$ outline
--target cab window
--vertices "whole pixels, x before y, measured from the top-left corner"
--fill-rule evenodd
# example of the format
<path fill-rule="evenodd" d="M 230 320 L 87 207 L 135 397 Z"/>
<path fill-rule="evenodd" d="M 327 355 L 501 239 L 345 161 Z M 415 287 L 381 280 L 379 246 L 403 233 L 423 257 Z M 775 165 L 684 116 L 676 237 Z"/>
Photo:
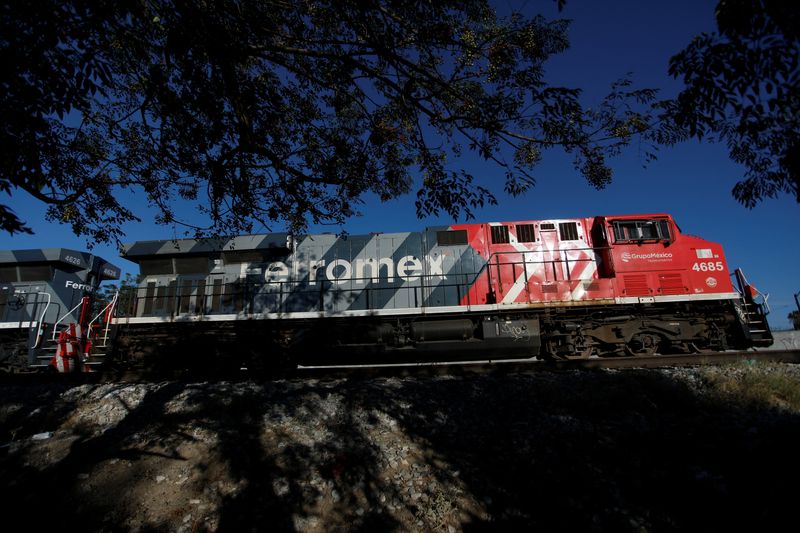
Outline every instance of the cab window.
<path fill-rule="evenodd" d="M 615 242 L 665 241 L 669 241 L 670 237 L 669 224 L 667 220 L 661 219 L 655 219 L 651 220 L 634 220 L 612 221 Z"/>

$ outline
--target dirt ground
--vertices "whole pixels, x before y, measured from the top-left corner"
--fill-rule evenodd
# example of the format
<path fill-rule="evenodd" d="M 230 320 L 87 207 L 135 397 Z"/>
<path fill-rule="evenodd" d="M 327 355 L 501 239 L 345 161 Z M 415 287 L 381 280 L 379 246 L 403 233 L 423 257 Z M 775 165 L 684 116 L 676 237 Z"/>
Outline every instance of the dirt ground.
<path fill-rule="evenodd" d="M 738 366 L 695 369 L 635 370 L 356 380 L 192 383 L 172 382 L 68 386 L 0 384 L 0 496 L 6 518 L 34 531 L 49 527 L 94 531 L 473 531 L 505 529 L 556 531 L 776 530 L 785 520 L 796 521 L 795 504 L 799 475 L 800 411 L 787 395 L 800 388 L 800 371 L 792 365 Z M 766 397 L 742 394 L 765 382 L 774 389 Z"/>

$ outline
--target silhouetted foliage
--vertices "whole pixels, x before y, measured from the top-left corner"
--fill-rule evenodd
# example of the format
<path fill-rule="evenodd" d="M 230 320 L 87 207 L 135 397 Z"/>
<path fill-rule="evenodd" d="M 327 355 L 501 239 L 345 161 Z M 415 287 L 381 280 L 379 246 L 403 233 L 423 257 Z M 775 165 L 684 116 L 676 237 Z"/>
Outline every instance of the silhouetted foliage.
<path fill-rule="evenodd" d="M 104 309 L 114 298 L 117 294 L 117 301 L 114 306 L 116 313 L 126 313 L 132 308 L 136 299 L 138 283 L 136 278 L 132 275 L 128 273 L 124 278 L 120 280 L 119 285 L 115 283 L 104 283 L 98 290 L 95 299 L 95 307 L 98 312 Z"/>
<path fill-rule="evenodd" d="M 671 143 L 690 137 L 707 138 L 724 142 L 728 147 L 731 159 L 745 167 L 745 178 L 736 184 L 732 191 L 735 198 L 747 207 L 752 207 L 765 198 L 785 193 L 793 194 L 800 203 L 800 45 L 800 8 L 797 3 L 771 0 L 722 0 L 717 4 L 716 17 L 718 33 L 698 35 L 687 48 L 671 59 L 669 74 L 683 80 L 686 86 L 676 99 L 667 104 L 659 141 Z"/>
<path fill-rule="evenodd" d="M 796 330 L 800 330 L 800 311 L 795 310 L 790 312 L 787 318 L 789 319 L 792 324 L 794 329 Z"/>
<path fill-rule="evenodd" d="M 603 187 L 612 179 L 607 160 L 646 128 L 651 117 L 638 109 L 654 100 L 655 90 L 634 90 L 623 79 L 595 109 L 586 109 L 579 100 L 580 90 L 551 86 L 544 81 L 544 62 L 567 48 L 568 21 L 513 15 L 500 19 L 485 0 L 418 2 L 385 1 L 215 2 L 120 0 L 44 0 L 40 2 L 11 1 L 0 8 L 0 56 L 6 66 L 0 75 L 0 110 L 7 125 L 0 134 L 0 188 L 11 194 L 18 188 L 49 204 L 48 219 L 71 224 L 74 232 L 102 242 L 119 239 L 121 224 L 140 215 L 145 202 L 128 192 L 144 193 L 162 223 L 183 225 L 205 234 L 251 231 L 255 224 L 287 223 L 292 230 L 301 230 L 308 222 L 337 224 L 356 213 L 365 194 L 384 201 L 412 192 L 416 175 L 422 179 L 415 206 L 420 216 L 444 212 L 454 218 L 471 216 L 471 209 L 496 200 L 469 172 L 455 167 L 447 158 L 466 149 L 498 164 L 507 194 L 521 194 L 536 183 L 531 171 L 548 148 L 559 147 L 574 155 L 576 168 L 593 186 Z M 20 232 L 24 226 L 8 208 L 0 206 L 1 229 Z M 176 199 L 195 202 L 203 216 L 175 214 Z"/>

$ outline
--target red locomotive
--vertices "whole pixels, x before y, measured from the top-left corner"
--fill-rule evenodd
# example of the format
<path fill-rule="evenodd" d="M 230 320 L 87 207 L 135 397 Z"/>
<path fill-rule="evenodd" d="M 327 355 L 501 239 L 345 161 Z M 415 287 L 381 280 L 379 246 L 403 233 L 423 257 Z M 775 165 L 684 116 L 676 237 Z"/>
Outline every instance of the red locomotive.
<path fill-rule="evenodd" d="M 649 214 L 453 225 L 419 232 L 337 236 L 331 234 L 296 236 L 281 233 L 198 240 L 140 241 L 124 247 L 122 256 L 140 265 L 139 285 L 118 296 L 102 314 L 104 325 L 77 324 L 79 332 L 103 331 L 118 353 L 137 357 L 184 359 L 190 365 L 202 360 L 252 366 L 289 360 L 303 364 L 352 362 L 373 363 L 435 359 L 576 358 L 744 349 L 773 343 L 763 305 L 740 271 L 734 272 L 735 288 L 720 244 L 682 233 L 669 214 Z M 48 329 L 32 316 L 19 322 L 40 332 Z M 57 327 L 68 328 L 74 319 L 59 318 Z M 81 347 L 99 345 L 90 339 L 78 339 Z M 28 361 L 42 361 L 48 358 L 30 352 Z"/>
<path fill-rule="evenodd" d="M 734 289 L 721 245 L 683 234 L 668 214 L 652 214 L 456 225 L 417 232 L 353 236 L 268 234 L 210 241 L 145 241 L 126 246 L 122 256 L 140 264 L 142 279 L 134 308 L 118 322 L 127 338 L 139 338 L 139 331 L 185 331 L 184 339 L 203 337 L 204 350 L 232 331 L 254 354 L 283 352 L 290 345 L 302 362 L 324 363 L 357 357 L 369 363 L 411 359 L 544 357 L 558 358 L 688 352 L 770 345 L 772 341 L 764 311 L 740 272 L 735 273 L 740 288 Z M 280 346 L 263 347 L 280 339 Z"/>

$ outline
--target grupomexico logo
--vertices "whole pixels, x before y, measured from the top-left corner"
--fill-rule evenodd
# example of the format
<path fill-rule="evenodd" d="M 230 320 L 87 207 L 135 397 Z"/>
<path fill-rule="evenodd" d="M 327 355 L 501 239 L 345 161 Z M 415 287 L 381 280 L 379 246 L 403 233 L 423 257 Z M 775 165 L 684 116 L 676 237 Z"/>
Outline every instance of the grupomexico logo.
<path fill-rule="evenodd" d="M 627 263 L 633 260 L 644 260 L 652 262 L 657 261 L 667 261 L 672 259 L 673 254 L 669 252 L 656 252 L 641 254 L 626 252 L 622 252 L 621 257 L 622 261 Z"/>

